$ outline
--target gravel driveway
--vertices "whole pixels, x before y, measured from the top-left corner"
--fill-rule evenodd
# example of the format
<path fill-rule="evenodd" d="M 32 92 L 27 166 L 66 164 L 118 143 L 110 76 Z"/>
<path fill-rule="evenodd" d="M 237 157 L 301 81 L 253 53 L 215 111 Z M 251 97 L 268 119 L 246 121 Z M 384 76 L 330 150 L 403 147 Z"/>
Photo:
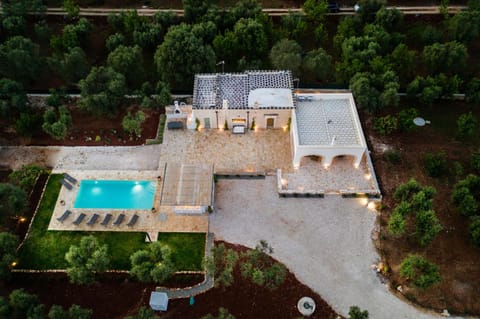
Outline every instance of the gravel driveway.
<path fill-rule="evenodd" d="M 372 269 L 371 265 L 376 262 L 378 257 L 371 239 L 371 232 L 374 226 L 376 215 L 355 199 L 343 199 L 337 196 L 332 196 L 321 199 L 299 198 L 279 198 L 275 192 L 275 177 L 267 177 L 266 180 L 219 180 L 216 187 L 216 212 L 211 215 L 210 227 L 218 239 L 253 247 L 261 239 L 267 240 L 274 249 L 274 256 L 288 267 L 300 280 L 318 293 L 339 313 L 346 317 L 350 305 L 357 305 L 369 311 L 371 319 L 402 318 L 420 319 L 425 318 L 438 318 L 437 315 L 428 314 L 408 304 L 391 294 Z"/>

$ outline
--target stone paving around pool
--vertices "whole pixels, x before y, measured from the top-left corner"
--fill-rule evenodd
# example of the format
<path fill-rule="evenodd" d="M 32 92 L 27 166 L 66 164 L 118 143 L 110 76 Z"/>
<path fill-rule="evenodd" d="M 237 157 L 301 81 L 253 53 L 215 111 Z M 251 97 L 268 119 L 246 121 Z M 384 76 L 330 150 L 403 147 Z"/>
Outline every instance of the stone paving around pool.
<path fill-rule="evenodd" d="M 165 130 L 160 158 L 160 162 L 191 163 L 214 163 L 215 173 L 246 172 L 256 172 L 275 171 L 278 167 L 287 172 L 293 171 L 290 147 L 290 135 L 288 131 L 278 130 L 262 130 L 254 131 L 250 130 L 245 134 L 233 134 L 230 130 L 222 131 L 215 129 L 202 129 L 201 131 L 185 130 Z"/>
<path fill-rule="evenodd" d="M 160 205 L 161 179 L 157 179 L 164 171 L 93 171 L 73 170 L 66 172 L 78 180 L 78 182 L 70 191 L 62 185 L 48 229 L 51 230 L 86 231 L 101 231 L 148 232 L 154 241 L 157 236 L 158 232 L 208 232 L 208 217 L 206 214 L 200 215 L 181 215 L 174 213 L 173 207 L 165 206 Z M 81 209 L 73 208 L 74 203 L 79 187 L 80 181 L 87 180 L 148 180 L 158 182 L 152 210 L 118 209 Z M 67 209 L 73 212 L 65 221 L 61 222 L 57 220 Z M 88 220 L 95 213 L 100 215 L 99 219 L 94 225 L 87 225 Z M 114 227 L 113 223 L 120 214 L 125 214 L 125 219 L 122 224 Z M 73 222 L 81 213 L 87 214 L 83 222 L 78 225 L 74 225 Z M 107 213 L 112 214 L 112 220 L 105 226 L 101 225 L 101 222 Z M 129 227 L 127 224 L 134 214 L 138 214 L 139 218 L 135 225 Z M 65 171 L 53 170 L 53 174 L 65 173 Z"/>
<path fill-rule="evenodd" d="M 289 132 L 277 129 L 273 130 L 267 130 L 249 131 L 245 134 L 233 134 L 229 131 L 209 130 L 204 129 L 199 132 L 188 130 L 165 131 L 160 160 L 160 167 L 165 162 L 196 163 L 213 163 L 215 174 L 230 173 L 266 173 L 273 176 L 278 168 L 282 173 L 281 177 L 285 190 L 300 193 L 307 190 L 319 192 L 338 193 L 346 191 L 379 193 L 379 189 L 374 177 L 373 168 L 365 158 L 361 162 L 359 167 L 355 168 L 350 157 L 337 157 L 329 168 L 325 169 L 320 162 L 308 157 L 303 158 L 299 169 L 295 170 L 293 167 Z"/>

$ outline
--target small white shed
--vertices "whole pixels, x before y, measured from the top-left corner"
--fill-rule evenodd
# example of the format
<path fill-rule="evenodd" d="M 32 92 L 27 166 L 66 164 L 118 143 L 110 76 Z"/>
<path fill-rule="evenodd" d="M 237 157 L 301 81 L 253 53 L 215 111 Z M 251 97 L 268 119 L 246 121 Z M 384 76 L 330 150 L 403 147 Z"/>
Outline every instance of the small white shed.
<path fill-rule="evenodd" d="M 149 304 L 152 309 L 156 311 L 167 311 L 168 305 L 168 297 L 167 293 L 163 292 L 159 292 L 153 291 L 151 294 Z"/>

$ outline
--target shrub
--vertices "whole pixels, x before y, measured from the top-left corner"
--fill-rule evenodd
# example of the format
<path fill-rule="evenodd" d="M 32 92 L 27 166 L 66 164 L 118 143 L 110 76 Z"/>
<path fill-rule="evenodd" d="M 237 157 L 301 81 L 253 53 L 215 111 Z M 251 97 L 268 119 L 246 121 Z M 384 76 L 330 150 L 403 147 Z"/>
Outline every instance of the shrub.
<path fill-rule="evenodd" d="M 18 135 L 26 137 L 31 137 L 37 132 L 41 130 L 41 125 L 42 127 L 43 120 L 41 115 L 28 112 L 21 112 L 15 123 L 15 129 Z"/>
<path fill-rule="evenodd" d="M 434 211 L 432 210 L 419 210 L 416 215 L 416 236 L 421 246 L 425 246 L 431 242 L 435 237 L 443 228 L 440 223 Z"/>
<path fill-rule="evenodd" d="M 457 121 L 457 138 L 462 139 L 470 139 L 476 136 L 478 132 L 478 122 L 476 117 L 470 112 L 465 114 L 460 115 L 460 116 Z"/>
<path fill-rule="evenodd" d="M 380 134 L 384 135 L 388 135 L 397 130 L 398 126 L 398 121 L 396 117 L 389 115 L 385 115 L 387 116 L 376 118 L 375 117 L 374 124 L 374 130 Z"/>
<path fill-rule="evenodd" d="M 369 314 L 367 310 L 362 311 L 358 306 L 351 306 L 349 310 L 349 319 L 367 319 L 369 318 Z"/>
<path fill-rule="evenodd" d="M 215 316 L 211 314 L 208 314 L 200 318 L 203 319 L 236 319 L 234 318 L 236 317 L 229 313 L 227 309 L 220 307 L 219 310 L 218 316 Z"/>
<path fill-rule="evenodd" d="M 10 271 L 12 263 L 16 260 L 17 256 L 18 239 L 15 235 L 5 232 L 1 232 L 0 235 L 0 279 L 4 279 L 10 277 Z M 1 316 L 1 310 L 0 312 L 0 318 Z"/>
<path fill-rule="evenodd" d="M 471 216 L 478 215 L 479 211 L 479 204 L 474 194 L 479 194 L 480 190 L 480 177 L 476 175 L 470 174 L 464 179 L 455 184 L 451 197 L 454 204 L 462 215 Z"/>
<path fill-rule="evenodd" d="M 127 132 L 131 136 L 135 135 L 140 138 L 142 131 L 142 125 L 145 120 L 145 113 L 141 111 L 139 111 L 133 115 L 129 112 L 125 116 L 122 121 L 122 126 L 126 133 Z"/>
<path fill-rule="evenodd" d="M 475 246 L 480 247 L 480 216 L 473 216 L 470 221 L 469 228 L 470 236 Z"/>
<path fill-rule="evenodd" d="M 431 153 L 427 153 L 425 157 L 424 163 L 427 174 L 431 177 L 440 177 L 446 174 L 448 170 L 448 167 L 445 152 L 444 153 L 443 151 L 436 154 Z"/>
<path fill-rule="evenodd" d="M 441 281 L 441 278 L 437 266 L 429 261 L 423 257 L 418 255 L 410 255 L 403 260 L 400 266 L 400 276 L 408 280 L 412 281 L 414 286 L 419 287 L 417 288 L 425 289 Z"/>
<path fill-rule="evenodd" d="M 400 212 L 396 211 L 394 211 L 390 217 L 388 223 L 388 229 L 391 234 L 395 236 L 403 235 L 405 231 L 406 221 L 404 217 Z"/>
<path fill-rule="evenodd" d="M 480 151 L 478 152 L 476 152 L 472 153 L 471 158 L 471 165 L 472 169 L 478 173 L 479 171 L 480 173 Z"/>
<path fill-rule="evenodd" d="M 44 168 L 34 164 L 29 165 L 23 165 L 21 169 L 13 172 L 8 176 L 9 180 L 12 184 L 20 186 L 24 191 L 28 193 L 32 190 L 39 175 L 40 175 L 46 172 Z"/>
<path fill-rule="evenodd" d="M 398 128 L 403 131 L 410 131 L 415 128 L 415 124 L 413 123 L 413 119 L 418 116 L 418 110 L 414 108 L 410 108 L 402 110 L 398 114 Z"/>
<path fill-rule="evenodd" d="M 286 276 L 286 269 L 283 265 L 273 261 L 268 255 L 274 252 L 272 248 L 265 240 L 261 240 L 254 250 L 250 250 L 241 256 L 244 260 L 241 267 L 241 273 L 244 278 L 249 278 L 255 285 L 264 286 L 271 290 L 278 288 L 284 281 Z"/>
<path fill-rule="evenodd" d="M 231 249 L 227 249 L 224 244 L 213 246 L 212 251 L 212 257 L 208 258 L 205 263 L 206 267 L 209 272 L 214 274 L 215 280 L 215 287 L 228 287 L 232 285 L 234 280 L 233 271 L 234 268 L 238 259 L 238 255 L 235 251 Z"/>
<path fill-rule="evenodd" d="M 391 150 L 386 150 L 383 155 L 386 161 L 387 161 L 392 164 L 399 164 L 401 161 L 401 155 L 399 151 L 394 149 L 389 149 Z"/>

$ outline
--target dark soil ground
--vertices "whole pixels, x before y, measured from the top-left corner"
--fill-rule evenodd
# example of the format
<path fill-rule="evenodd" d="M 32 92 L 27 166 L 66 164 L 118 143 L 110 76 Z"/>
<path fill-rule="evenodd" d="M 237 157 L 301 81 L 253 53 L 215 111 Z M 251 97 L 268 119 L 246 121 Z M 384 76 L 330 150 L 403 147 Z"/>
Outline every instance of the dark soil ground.
<path fill-rule="evenodd" d="M 133 113 L 137 111 L 138 107 L 134 106 L 124 109 L 115 118 L 99 117 L 95 116 L 77 107 L 70 106 L 70 109 L 73 121 L 73 128 L 70 129 L 65 140 L 56 140 L 40 130 L 31 138 L 25 138 L 19 137 L 16 133 L 12 123 L 5 122 L 5 119 L 0 119 L 0 145 L 37 145 L 41 146 L 50 145 L 81 146 L 100 146 L 102 145 L 115 146 L 139 145 L 144 144 L 146 139 L 152 139 L 156 138 L 159 119 L 161 112 L 147 109 L 141 109 L 146 115 L 146 119 L 143 125 L 142 134 L 140 138 L 130 136 L 122 129 L 122 120 L 129 110 Z"/>
<path fill-rule="evenodd" d="M 260 288 L 245 279 L 236 270 L 234 284 L 227 289 L 215 288 L 195 297 L 195 305 L 189 306 L 189 299 L 170 300 L 167 313 L 157 313 L 162 318 L 199 318 L 208 313 L 217 313 L 219 307 L 227 308 L 237 319 L 246 318 L 256 319 L 263 318 L 292 318 L 301 317 L 295 305 L 301 297 L 308 296 L 316 301 L 316 312 L 309 318 L 334 319 L 337 315 L 320 297 L 309 288 L 297 280 L 293 274 L 288 273 L 286 280 L 277 290 L 271 291 L 265 288 Z M 152 284 L 144 284 L 132 281 L 122 274 L 111 274 L 102 276 L 97 284 L 90 286 L 78 286 L 70 284 L 65 274 L 14 274 L 13 280 L 9 283 L 0 286 L 0 295 L 7 295 L 11 290 L 23 287 L 30 293 L 37 294 L 48 310 L 54 303 L 68 308 L 73 302 L 85 308 L 93 309 L 93 319 L 119 319 L 137 312 L 141 306 L 148 306 L 150 292 L 156 287 Z M 225 244 L 239 252 L 246 251 L 246 247 Z M 198 282 L 195 278 L 190 284 Z"/>
<path fill-rule="evenodd" d="M 441 310 L 446 309 L 452 313 L 465 314 L 480 314 L 480 305 L 478 294 L 480 287 L 480 249 L 473 246 L 468 236 L 468 219 L 457 212 L 450 199 L 453 186 L 457 179 L 453 171 L 453 160 L 461 163 L 464 171 L 461 178 L 471 171 L 469 167 L 470 154 L 479 149 L 479 141 L 461 142 L 454 139 L 457 117 L 473 109 L 462 102 L 443 101 L 420 111 L 425 118 L 431 120 L 432 124 L 408 133 L 399 133 L 388 137 L 380 136 L 371 129 L 371 118 L 364 116 L 364 127 L 369 138 L 376 173 L 380 183 L 384 197 L 383 201 L 384 207 L 379 218 L 381 229 L 380 239 L 376 244 L 390 269 L 389 276 L 393 290 L 399 285 L 405 286 L 405 281 L 399 277 L 399 264 L 410 253 L 419 253 L 439 266 L 442 279 L 440 284 L 423 291 L 406 288 L 403 295 L 425 307 Z M 392 195 L 398 185 L 407 181 L 413 177 L 422 184 L 434 186 L 437 191 L 434 201 L 434 209 L 444 228 L 428 247 L 421 248 L 412 237 L 404 236 L 400 238 L 395 238 L 388 234 L 386 227 L 389 215 L 395 204 Z M 432 178 L 427 176 L 424 167 L 424 158 L 426 153 L 437 153 L 444 150 L 449 163 L 450 174 L 441 178 Z M 401 155 L 401 163 L 395 165 L 385 160 L 381 148 L 398 150 Z M 477 107 L 473 112 L 479 119 L 480 113 Z"/>

